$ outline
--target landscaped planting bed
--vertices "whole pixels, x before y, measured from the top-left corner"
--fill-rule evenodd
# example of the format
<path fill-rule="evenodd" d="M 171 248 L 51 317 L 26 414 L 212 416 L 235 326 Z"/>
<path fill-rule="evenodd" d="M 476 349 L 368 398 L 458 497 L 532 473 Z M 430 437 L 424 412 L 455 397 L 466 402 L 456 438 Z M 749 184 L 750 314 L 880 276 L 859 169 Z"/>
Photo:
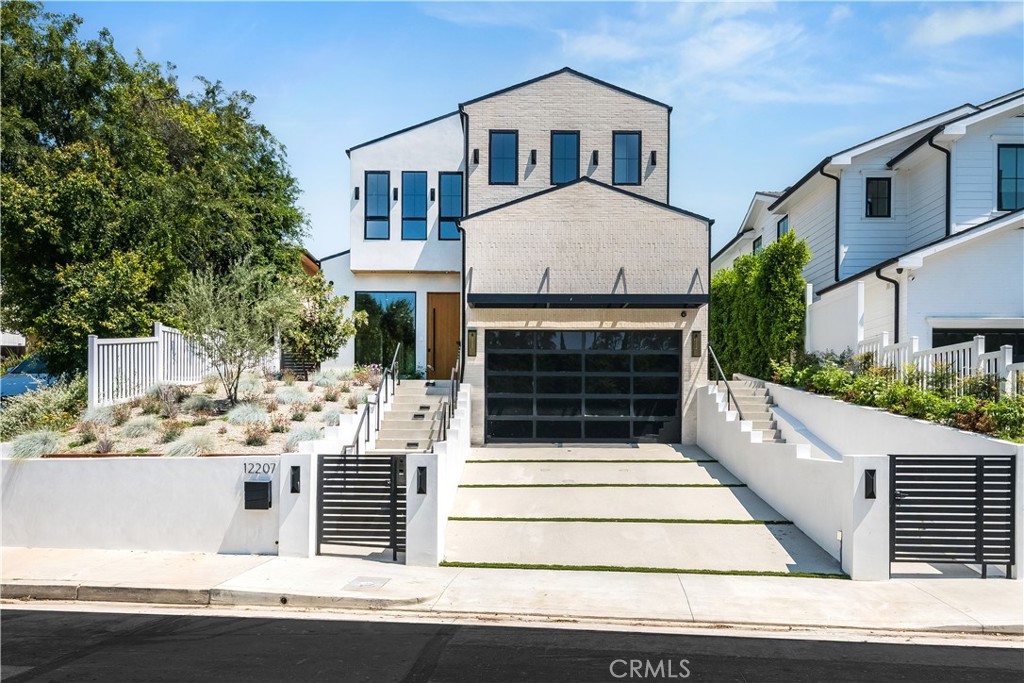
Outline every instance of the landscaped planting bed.
<path fill-rule="evenodd" d="M 74 425 L 62 431 L 43 430 L 22 434 L 13 439 L 10 457 L 34 457 L 64 454 L 73 456 L 126 454 L 189 457 L 223 454 L 278 454 L 294 450 L 299 441 L 322 438 L 324 426 L 337 426 L 342 415 L 352 413 L 379 387 L 380 375 L 373 369 L 358 368 L 354 371 L 328 370 L 311 376 L 309 381 L 298 381 L 289 373 L 279 376 L 246 375 L 240 380 L 237 404 L 231 405 L 217 376 L 209 376 L 200 384 L 192 386 L 165 384 L 152 386 L 144 396 L 122 404 L 85 410 Z"/>

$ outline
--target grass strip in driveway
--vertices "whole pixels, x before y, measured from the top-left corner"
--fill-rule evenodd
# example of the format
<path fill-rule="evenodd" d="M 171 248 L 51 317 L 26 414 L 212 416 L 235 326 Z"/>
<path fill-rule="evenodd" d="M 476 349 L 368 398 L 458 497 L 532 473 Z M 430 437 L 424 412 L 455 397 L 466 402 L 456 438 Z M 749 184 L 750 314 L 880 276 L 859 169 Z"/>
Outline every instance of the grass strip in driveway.
<path fill-rule="evenodd" d="M 729 484 L 715 483 L 664 483 L 660 484 L 638 483 L 542 483 L 540 484 L 462 484 L 459 488 L 485 489 L 490 488 L 602 488 L 606 487 L 641 488 L 693 488 L 748 487 L 742 483 Z"/>
<path fill-rule="evenodd" d="M 669 463 L 673 464 L 708 463 L 718 462 L 711 459 L 616 459 L 495 459 L 467 459 L 465 463 L 481 464 L 486 463 L 590 463 L 594 464 L 607 463 Z"/>
<path fill-rule="evenodd" d="M 765 571 L 749 570 L 678 569 L 674 568 L 617 566 L 597 565 L 519 564 L 507 563 L 441 561 L 438 566 L 469 568 L 580 571 L 623 572 L 713 575 L 734 576 L 768 576 L 831 579 L 849 579 L 849 575 L 830 573 Z"/>
<path fill-rule="evenodd" d="M 676 524 L 721 524 L 744 525 L 793 525 L 790 520 L 748 520 L 726 519 L 694 519 L 650 518 L 608 518 L 556 517 L 487 517 L 451 516 L 448 521 L 481 522 L 532 522 L 587 523 L 653 523 Z"/>

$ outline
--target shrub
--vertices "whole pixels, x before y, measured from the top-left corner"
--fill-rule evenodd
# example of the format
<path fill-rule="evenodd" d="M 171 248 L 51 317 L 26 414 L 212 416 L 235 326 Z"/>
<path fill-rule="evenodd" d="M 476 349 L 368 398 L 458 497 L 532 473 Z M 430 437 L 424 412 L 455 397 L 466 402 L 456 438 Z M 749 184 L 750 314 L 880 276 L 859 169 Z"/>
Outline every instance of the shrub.
<path fill-rule="evenodd" d="M 302 402 L 306 400 L 306 395 L 301 388 L 293 386 L 286 386 L 277 392 L 276 397 L 279 403 L 289 405 L 293 403 Z"/>
<path fill-rule="evenodd" d="M 292 406 L 291 416 L 291 420 L 294 421 L 299 422 L 304 420 L 306 416 L 306 412 L 307 408 L 306 404 L 302 403 L 297 403 Z"/>
<path fill-rule="evenodd" d="M 339 390 L 343 393 L 347 393 L 351 391 L 352 383 L 350 380 L 342 380 L 338 385 Z"/>
<path fill-rule="evenodd" d="M 56 451 L 60 442 L 60 435 L 54 431 L 46 429 L 23 434 L 14 439 L 9 452 L 9 456 L 14 459 L 39 457 Z"/>
<path fill-rule="evenodd" d="M 189 397 L 182 402 L 181 407 L 186 412 L 195 415 L 212 415 L 215 411 L 215 403 L 209 396 L 202 394 L 196 394 Z"/>
<path fill-rule="evenodd" d="M 90 443 L 97 439 L 97 426 L 94 422 L 83 421 L 77 426 L 77 430 L 79 438 L 76 445 L 82 445 Z"/>
<path fill-rule="evenodd" d="M 275 433 L 284 433 L 288 431 L 290 427 L 290 421 L 285 415 L 273 415 L 271 422 L 271 431 Z"/>
<path fill-rule="evenodd" d="M 266 444 L 269 438 L 270 429 L 266 424 L 258 423 L 253 423 L 245 425 L 244 436 L 244 443 L 248 446 L 261 446 Z"/>
<path fill-rule="evenodd" d="M 1024 440 L 1024 394 L 1014 396 L 1004 396 L 998 400 L 986 404 L 982 409 L 985 415 L 992 421 L 998 436 L 1010 440 L 1020 441 Z"/>
<path fill-rule="evenodd" d="M 132 406 L 126 403 L 120 403 L 111 407 L 111 411 L 114 421 L 115 426 L 122 426 L 131 416 Z"/>
<path fill-rule="evenodd" d="M 277 411 L 280 407 L 278 402 L 276 399 L 272 399 L 267 402 L 266 406 L 268 411 L 272 413 Z"/>
<path fill-rule="evenodd" d="M 111 406 L 100 406 L 86 410 L 82 417 L 82 422 L 100 426 L 115 426 L 115 418 Z"/>
<path fill-rule="evenodd" d="M 210 434 L 193 434 L 175 441 L 168 449 L 165 454 L 166 457 L 198 457 L 213 452 L 216 447 L 215 439 Z"/>
<path fill-rule="evenodd" d="M 64 430 L 75 423 L 87 404 L 87 384 L 84 376 L 79 376 L 69 381 L 61 380 L 48 387 L 42 387 L 4 400 L 3 407 L 0 411 L 0 440 L 7 441 L 20 434 L 40 429 Z"/>
<path fill-rule="evenodd" d="M 323 396 L 325 401 L 330 402 L 336 402 L 339 400 L 341 392 L 339 388 L 335 386 L 330 386 L 324 389 Z"/>
<path fill-rule="evenodd" d="M 359 397 L 354 393 L 350 393 L 347 398 L 346 403 L 347 408 L 354 410 L 358 407 L 359 401 Z"/>
<path fill-rule="evenodd" d="M 323 416 L 323 421 L 325 426 L 339 426 L 342 412 L 336 409 L 332 409 L 325 412 Z"/>
<path fill-rule="evenodd" d="M 833 361 L 828 361 L 816 372 L 810 377 L 810 383 L 815 391 L 832 395 L 836 395 L 841 393 L 849 386 L 853 379 L 852 373 L 838 366 Z"/>
<path fill-rule="evenodd" d="M 259 424 L 266 424 L 269 420 L 268 414 L 260 405 L 252 403 L 242 403 L 233 408 L 227 415 L 227 421 L 232 424 L 238 425 Z"/>
<path fill-rule="evenodd" d="M 158 420 L 151 416 L 140 416 L 129 421 L 125 424 L 121 431 L 122 436 L 129 438 L 138 438 L 146 435 L 152 432 L 158 428 L 159 424 Z"/>
<path fill-rule="evenodd" d="M 276 386 L 275 382 L 271 381 L 265 381 L 264 386 L 264 394 L 269 395 L 273 395 L 276 391 Z"/>
<path fill-rule="evenodd" d="M 98 437 L 96 444 L 96 454 L 107 454 L 112 452 L 116 441 L 108 433 L 104 432 Z"/>
<path fill-rule="evenodd" d="M 297 449 L 299 442 L 311 440 L 316 440 L 321 438 L 321 429 L 311 425 L 309 426 L 302 426 L 295 429 L 289 434 L 285 444 L 285 451 L 291 452 Z"/>
<path fill-rule="evenodd" d="M 284 370 L 281 374 L 281 378 L 283 382 L 286 386 L 293 386 L 296 381 L 296 375 L 294 371 L 290 370 Z"/>
<path fill-rule="evenodd" d="M 153 399 L 157 402 L 159 413 L 162 417 L 169 418 L 173 418 L 177 416 L 179 412 L 179 402 L 185 398 L 186 394 L 180 386 L 169 383 L 157 383 L 148 388 L 145 397 Z"/>
<path fill-rule="evenodd" d="M 309 404 L 309 408 L 311 412 L 322 412 L 324 405 L 324 401 L 319 398 L 314 398 Z"/>
<path fill-rule="evenodd" d="M 160 424 L 160 441 L 163 443 L 169 443 L 180 437 L 186 425 L 181 422 L 173 420 L 168 420 Z"/>
<path fill-rule="evenodd" d="M 312 385 L 317 387 L 326 388 L 331 387 L 336 384 L 338 378 L 335 372 L 330 371 L 333 369 L 330 369 L 314 373 L 311 380 Z"/>
<path fill-rule="evenodd" d="M 206 374 L 202 379 L 202 385 L 204 393 L 208 394 L 212 394 L 216 393 L 220 380 L 218 376 L 214 373 Z"/>
<path fill-rule="evenodd" d="M 257 400 L 265 391 L 265 384 L 261 378 L 254 376 L 248 375 L 241 378 L 238 385 L 238 390 L 241 400 L 249 402 Z"/>
<path fill-rule="evenodd" d="M 357 366 L 352 370 L 352 375 L 355 382 L 359 384 L 366 384 L 371 376 L 372 372 L 371 368 L 368 366 Z"/>
<path fill-rule="evenodd" d="M 222 425 L 218 430 L 218 434 L 222 435 L 226 434 L 228 430 L 227 429 L 226 425 Z"/>
<path fill-rule="evenodd" d="M 989 374 L 977 373 L 959 380 L 960 394 L 974 396 L 980 399 L 988 401 L 996 401 L 999 397 L 999 391 L 1000 379 L 998 375 L 994 374 Z"/>
<path fill-rule="evenodd" d="M 371 374 L 367 381 L 367 382 L 371 389 L 375 391 L 379 388 L 382 381 L 382 375 L 376 374 Z"/>
<path fill-rule="evenodd" d="M 141 412 L 145 415 L 155 415 L 159 413 L 161 405 L 159 400 L 148 396 L 142 399 L 140 406 Z"/>
<path fill-rule="evenodd" d="M 195 427 L 204 426 L 208 424 L 210 420 L 207 416 L 203 415 L 194 418 L 189 425 L 191 427 Z"/>

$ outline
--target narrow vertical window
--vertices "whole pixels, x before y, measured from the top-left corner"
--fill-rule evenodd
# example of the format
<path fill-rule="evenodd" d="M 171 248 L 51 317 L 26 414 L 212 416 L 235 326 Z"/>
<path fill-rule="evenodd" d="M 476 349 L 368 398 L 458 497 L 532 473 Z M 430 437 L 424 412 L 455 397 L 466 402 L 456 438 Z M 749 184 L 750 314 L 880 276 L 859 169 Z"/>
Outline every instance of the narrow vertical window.
<path fill-rule="evenodd" d="M 455 222 L 462 217 L 463 203 L 463 177 L 461 172 L 442 172 L 439 176 L 439 240 L 460 240 L 460 235 Z"/>
<path fill-rule="evenodd" d="M 576 180 L 579 176 L 579 131 L 553 131 L 551 135 L 551 184 L 562 184 Z"/>
<path fill-rule="evenodd" d="M 517 162 L 518 148 L 518 131 L 490 131 L 489 163 L 489 184 L 505 184 L 516 185 L 518 178 L 518 166 Z"/>
<path fill-rule="evenodd" d="M 1018 144 L 998 145 L 998 194 L 997 209 L 1001 211 L 1015 210 L 1024 208 L 1024 145 Z"/>
<path fill-rule="evenodd" d="M 613 133 L 613 184 L 620 185 L 640 185 L 641 135 L 639 131 L 619 131 Z"/>
<path fill-rule="evenodd" d="M 367 171 L 365 175 L 365 215 L 364 238 L 368 240 L 386 240 L 390 238 L 390 224 L 389 220 L 390 208 L 389 192 L 390 188 L 390 172 L 379 172 Z"/>
<path fill-rule="evenodd" d="M 756 255 L 761 253 L 763 249 L 763 240 L 762 236 L 758 236 L 753 242 L 752 252 Z"/>
<path fill-rule="evenodd" d="M 777 238 L 781 238 L 781 237 L 789 232 L 789 225 L 788 214 L 777 221 Z"/>
<path fill-rule="evenodd" d="M 891 178 L 866 178 L 866 217 L 873 217 L 886 218 L 891 217 Z"/>
<path fill-rule="evenodd" d="M 427 172 L 402 172 L 402 240 L 425 240 L 427 235 L 427 224 L 426 220 L 427 208 Z"/>

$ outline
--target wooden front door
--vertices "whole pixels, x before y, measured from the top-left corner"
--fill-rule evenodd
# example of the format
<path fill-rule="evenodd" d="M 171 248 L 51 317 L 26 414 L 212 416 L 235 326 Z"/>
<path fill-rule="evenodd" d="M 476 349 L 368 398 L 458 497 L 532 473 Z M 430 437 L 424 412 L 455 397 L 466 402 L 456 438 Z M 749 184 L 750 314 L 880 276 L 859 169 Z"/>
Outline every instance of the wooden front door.
<path fill-rule="evenodd" d="M 460 335 L 460 295 L 456 293 L 435 293 L 427 292 L 427 379 L 450 379 L 451 371 L 456 365 Z"/>

